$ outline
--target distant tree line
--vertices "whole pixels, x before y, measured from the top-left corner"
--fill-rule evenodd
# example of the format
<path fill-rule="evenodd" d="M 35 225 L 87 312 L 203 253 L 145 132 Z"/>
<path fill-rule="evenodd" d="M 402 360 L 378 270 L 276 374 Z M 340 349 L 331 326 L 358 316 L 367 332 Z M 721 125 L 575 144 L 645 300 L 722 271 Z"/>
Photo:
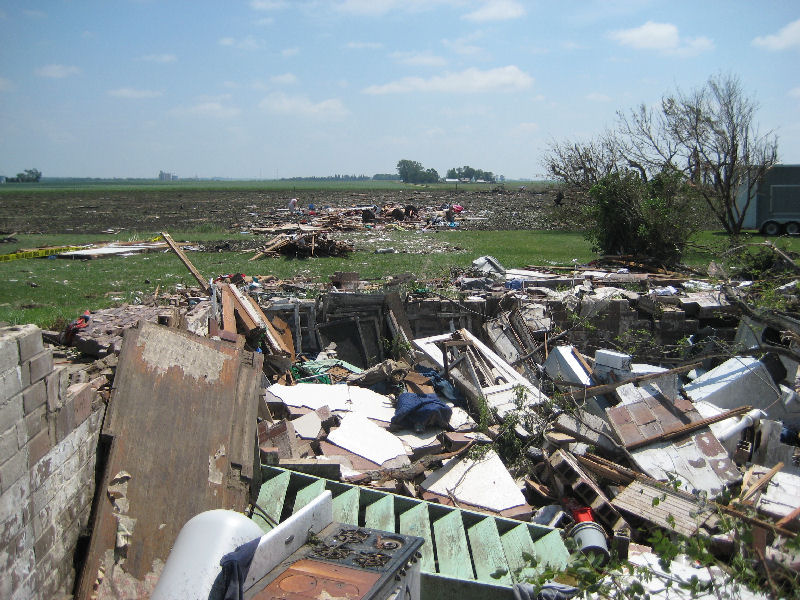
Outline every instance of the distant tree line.
<path fill-rule="evenodd" d="M 461 180 L 465 179 L 470 181 L 481 180 L 492 183 L 496 182 L 496 177 L 492 172 L 479 169 L 475 169 L 469 166 L 462 166 L 464 167 L 452 168 L 447 171 L 446 178 L 451 179 L 457 179 Z"/>
<path fill-rule="evenodd" d="M 431 168 L 425 169 L 420 162 L 404 159 L 397 162 L 397 170 L 401 180 L 405 183 L 435 183 L 439 181 L 439 174 L 435 169 Z"/>
<path fill-rule="evenodd" d="M 16 177 L 9 177 L 5 180 L 10 183 L 24 183 L 39 182 L 42 176 L 42 174 L 39 170 L 34 168 L 35 169 L 27 169 L 23 172 L 17 174 Z"/>

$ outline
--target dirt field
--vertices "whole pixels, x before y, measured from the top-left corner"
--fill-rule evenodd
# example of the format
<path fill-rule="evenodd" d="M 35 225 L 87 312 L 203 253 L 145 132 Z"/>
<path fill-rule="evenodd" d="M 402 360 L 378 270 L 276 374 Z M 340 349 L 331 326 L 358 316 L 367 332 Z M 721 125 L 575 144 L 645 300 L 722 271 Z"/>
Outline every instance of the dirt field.
<path fill-rule="evenodd" d="M 467 209 L 460 224 L 463 229 L 496 230 L 535 229 L 540 230 L 579 230 L 582 222 L 578 200 L 567 195 L 561 207 L 554 206 L 555 190 L 520 190 L 515 188 L 504 191 L 474 190 L 409 190 L 364 192 L 314 191 L 281 192 L 237 190 L 184 190 L 154 191 L 142 190 L 124 191 L 92 190 L 72 192 L 18 192 L 0 194 L 0 231 L 23 233 L 98 233 L 124 231 L 188 230 L 209 225 L 219 226 L 235 231 L 273 222 L 277 209 L 285 209 L 292 195 L 298 196 L 300 207 L 348 206 L 370 204 L 381 206 L 389 202 L 415 205 L 423 209 L 436 209 L 446 203 L 459 203 Z"/>

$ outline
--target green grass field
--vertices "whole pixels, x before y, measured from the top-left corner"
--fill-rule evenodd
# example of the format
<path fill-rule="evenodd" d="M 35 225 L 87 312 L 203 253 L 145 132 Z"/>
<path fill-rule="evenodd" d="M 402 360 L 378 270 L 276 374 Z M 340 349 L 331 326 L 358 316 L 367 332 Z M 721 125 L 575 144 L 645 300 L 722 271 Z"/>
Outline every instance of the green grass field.
<path fill-rule="evenodd" d="M 530 265 L 571 265 L 575 259 L 582 264 L 596 258 L 583 234 L 564 232 L 512 231 L 497 232 L 449 231 L 425 233 L 414 231 L 385 231 L 370 240 L 368 234 L 360 234 L 356 252 L 346 258 L 317 258 L 303 259 L 267 258 L 251 262 L 252 252 L 190 252 L 189 257 L 202 274 L 210 278 L 229 273 L 242 272 L 248 275 L 274 276 L 282 279 L 302 276 L 317 281 L 328 281 L 328 276 L 337 271 L 358 271 L 363 278 L 375 280 L 402 273 L 412 273 L 416 280 L 451 277 L 451 268 L 467 268 L 475 258 L 487 254 L 494 256 L 507 268 L 520 268 Z M 44 328 L 50 328 L 72 319 L 87 309 L 98 309 L 126 302 L 133 302 L 157 289 L 170 293 L 177 285 L 192 286 L 195 282 L 175 255 L 166 252 L 82 261 L 51 258 L 0 262 L 0 321 L 15 323 L 33 322 Z M 730 246 L 728 237 L 715 232 L 702 232 L 696 236 L 685 258 L 687 264 L 700 268 L 720 258 Z M 112 236 L 86 235 L 26 235 L 0 249 L 5 254 L 21 248 L 84 243 L 116 239 Z M 258 243 L 252 236 L 204 230 L 192 232 L 173 232 L 173 238 L 180 241 L 247 240 Z M 779 245 L 789 251 L 800 252 L 800 238 L 780 238 Z M 393 254 L 375 254 L 378 247 L 394 247 L 400 252 Z M 403 248 L 429 248 L 431 253 L 403 253 Z M 145 240 L 159 235 L 138 233 L 134 239 Z M 753 235 L 745 239 L 754 243 L 764 241 L 763 236 Z M 115 238 L 129 241 L 133 238 L 123 235 Z"/>

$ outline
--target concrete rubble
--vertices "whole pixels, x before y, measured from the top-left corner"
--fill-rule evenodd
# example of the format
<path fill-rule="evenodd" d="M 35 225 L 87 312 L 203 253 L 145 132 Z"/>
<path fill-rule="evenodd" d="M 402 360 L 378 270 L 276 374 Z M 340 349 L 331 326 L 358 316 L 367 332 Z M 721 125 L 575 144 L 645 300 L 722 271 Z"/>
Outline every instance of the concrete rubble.
<path fill-rule="evenodd" d="M 508 270 L 490 256 L 476 259 L 473 271 L 453 281 L 450 295 L 364 289 L 357 274 L 340 274 L 313 300 L 297 298 L 296 283 L 234 274 L 209 282 L 196 273 L 199 289 L 81 316 L 62 332 L 42 332 L 32 326 L 0 328 L 0 557 L 6 566 L 0 589 L 2 598 L 55 597 L 58 593 L 84 598 L 140 597 L 152 591 L 177 532 L 192 515 L 214 507 L 253 512 L 264 528 L 275 526 L 302 503 L 288 476 L 264 480 L 267 466 L 319 478 L 319 485 L 354 485 L 389 498 L 410 498 L 487 516 L 555 526 L 552 543 L 562 549 L 588 521 L 605 542 L 581 550 L 603 562 L 613 555 L 659 571 L 652 559 L 653 529 L 668 536 L 705 537 L 722 562 L 738 547 L 752 547 L 753 563 L 773 585 L 784 569 L 797 568 L 800 557 L 785 545 L 800 529 L 800 401 L 797 395 L 798 365 L 790 356 L 749 352 L 763 338 L 716 289 L 703 289 L 676 276 L 606 271 L 591 267 L 557 271 L 535 266 Z M 766 546 L 743 540 L 727 524 L 731 515 L 768 534 Z M 316 236 L 317 231 L 274 228 L 262 231 L 276 236 L 264 253 L 279 251 L 288 235 Z M 703 355 L 710 338 L 738 343 L 739 354 Z M 366 207 L 346 218 L 362 223 L 395 218 Z M 506 565 L 525 561 L 506 543 Z M 630 336 L 647 332 L 645 345 Z M 509 574 L 506 588 L 520 579 Z M 626 340 L 639 351 L 625 352 Z M 338 228 L 350 222 L 338 215 Z"/>

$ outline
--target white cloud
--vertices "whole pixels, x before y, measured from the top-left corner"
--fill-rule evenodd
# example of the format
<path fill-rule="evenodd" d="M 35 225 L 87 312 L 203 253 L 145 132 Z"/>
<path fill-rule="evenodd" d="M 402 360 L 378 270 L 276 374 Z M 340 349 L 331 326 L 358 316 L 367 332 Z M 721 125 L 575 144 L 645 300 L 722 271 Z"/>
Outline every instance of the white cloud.
<path fill-rule="evenodd" d="M 337 9 L 343 12 L 360 15 L 369 16 L 377 16 L 384 15 L 401 4 L 398 0 L 345 0 L 337 5 Z"/>
<path fill-rule="evenodd" d="M 0 92 L 13 90 L 15 86 L 14 85 L 11 81 L 2 77 L 0 77 Z"/>
<path fill-rule="evenodd" d="M 607 102 L 611 101 L 611 97 L 605 94 L 597 92 L 591 92 L 584 97 L 591 102 Z"/>
<path fill-rule="evenodd" d="M 330 119 L 341 119 L 350 113 L 339 99 L 328 99 L 315 103 L 306 96 L 302 95 L 288 95 L 280 92 L 276 92 L 266 97 L 260 102 L 259 107 L 272 113 L 293 116 L 314 118 L 323 120 Z"/>
<path fill-rule="evenodd" d="M 351 49 L 379 49 L 383 47 L 383 44 L 376 42 L 349 42 L 346 44 L 346 48 Z"/>
<path fill-rule="evenodd" d="M 791 97 L 800 99 L 800 87 L 795 87 L 788 92 L 788 95 Z M 0 87 L 1 90 L 3 88 L 1 87 Z"/>
<path fill-rule="evenodd" d="M 475 33 L 452 40 L 448 39 L 443 39 L 442 44 L 447 48 L 459 54 L 466 55 L 473 55 L 482 52 L 482 48 L 479 46 L 474 44 L 473 42 L 483 37 L 481 33 Z"/>
<path fill-rule="evenodd" d="M 118 88 L 107 92 L 109 96 L 130 99 L 148 99 L 163 96 L 161 91 L 130 88 Z"/>
<path fill-rule="evenodd" d="M 393 10 L 402 10 L 408 12 L 421 12 L 431 10 L 437 7 L 437 5 L 450 5 L 459 2 L 454 2 L 454 0 L 343 0 L 334 6 L 341 12 L 362 16 L 382 16 Z"/>
<path fill-rule="evenodd" d="M 284 73 L 286 74 L 277 75 L 270 78 L 270 82 L 277 85 L 289 85 L 297 83 L 297 78 L 294 74 L 290 73 Z"/>
<path fill-rule="evenodd" d="M 79 67 L 72 65 L 49 64 L 36 69 L 35 72 L 38 76 L 50 78 L 65 78 L 74 75 L 79 74 L 81 71 Z"/>
<path fill-rule="evenodd" d="M 486 70 L 471 68 L 458 73 L 451 73 L 426 79 L 417 77 L 409 77 L 385 84 L 369 86 L 363 92 L 375 95 L 396 93 L 419 92 L 471 93 L 509 91 L 516 91 L 529 88 L 533 83 L 533 78 L 513 65 Z"/>
<path fill-rule="evenodd" d="M 265 26 L 270 25 L 274 23 L 274 19 L 271 17 L 264 17 L 258 19 L 254 21 L 254 24 L 260 26 Z"/>
<path fill-rule="evenodd" d="M 264 11 L 279 10 L 287 7 L 287 2 L 280 0 L 251 0 L 250 7 L 255 10 Z"/>
<path fill-rule="evenodd" d="M 7 18 L 7 14 L 2 10 L 0 10 L 0 19 L 5 19 Z"/>
<path fill-rule="evenodd" d="M 31 18 L 46 18 L 48 14 L 43 11 L 31 9 L 23 10 L 23 14 Z"/>
<path fill-rule="evenodd" d="M 151 54 L 140 57 L 140 60 L 149 62 L 160 63 L 164 64 L 168 63 L 177 62 L 177 57 L 173 54 L 168 54 Z"/>
<path fill-rule="evenodd" d="M 788 24 L 782 28 L 775 34 L 760 36 L 753 39 L 752 44 L 766 49 L 775 51 L 788 49 L 794 47 L 800 47 L 800 18 Z"/>
<path fill-rule="evenodd" d="M 298 47 L 292 47 L 290 48 L 286 48 L 281 51 L 281 55 L 284 57 L 289 57 L 297 55 L 300 51 Z"/>
<path fill-rule="evenodd" d="M 467 20 L 478 22 L 508 20 L 518 18 L 525 14 L 525 10 L 521 3 L 514 0 L 486 0 L 480 8 L 461 17 Z"/>
<path fill-rule="evenodd" d="M 695 55 L 715 48 L 712 40 L 703 36 L 689 38 L 680 36 L 678 28 L 674 24 L 668 23 L 659 23 L 648 21 L 641 26 L 635 28 L 613 31 L 609 33 L 609 38 L 616 41 L 621 45 L 638 49 L 659 51 L 664 54 L 686 57 Z"/>
<path fill-rule="evenodd" d="M 538 124 L 534 122 L 523 122 L 519 123 L 515 129 L 515 132 L 521 134 L 530 134 L 538 132 L 540 128 Z"/>
<path fill-rule="evenodd" d="M 244 50 L 254 50 L 262 47 L 262 41 L 252 36 L 249 35 L 240 39 L 232 37 L 223 37 L 218 40 L 219 45 L 230 47 L 233 47 Z"/>
<path fill-rule="evenodd" d="M 443 57 L 437 56 L 427 52 L 395 52 L 390 55 L 396 61 L 402 64 L 414 66 L 439 67 L 444 66 L 447 62 Z"/>
<path fill-rule="evenodd" d="M 218 101 L 204 101 L 186 108 L 180 108 L 175 111 L 180 114 L 213 118 L 231 118 L 239 115 L 241 112 L 240 108 L 226 106 Z"/>

